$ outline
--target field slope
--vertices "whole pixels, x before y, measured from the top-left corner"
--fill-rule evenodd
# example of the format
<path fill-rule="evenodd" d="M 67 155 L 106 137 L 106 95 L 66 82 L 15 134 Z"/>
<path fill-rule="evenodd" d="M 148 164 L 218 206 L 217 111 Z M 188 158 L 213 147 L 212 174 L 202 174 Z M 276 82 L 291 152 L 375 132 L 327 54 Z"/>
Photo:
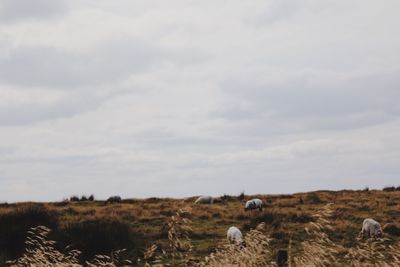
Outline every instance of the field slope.
<path fill-rule="evenodd" d="M 323 191 L 284 195 L 228 196 L 223 196 L 213 205 L 193 205 L 195 198 L 181 199 L 162 199 L 158 198 L 140 199 L 124 199 L 121 203 L 107 204 L 103 201 L 85 201 L 73 202 L 0 204 L 0 254 L 3 259 L 10 260 L 21 256 L 25 248 L 24 244 L 28 229 L 38 225 L 43 225 L 53 229 L 49 237 L 57 242 L 56 246 L 61 252 L 69 245 L 82 251 L 81 260 L 91 259 L 96 254 L 108 255 L 117 249 L 126 248 L 130 258 L 134 260 L 143 256 L 143 251 L 153 243 L 167 250 L 168 232 L 167 223 L 178 210 L 184 210 L 186 215 L 191 221 L 190 237 L 193 247 L 193 258 L 199 260 L 214 251 L 218 245 L 225 242 L 226 230 L 233 225 L 238 226 L 245 233 L 262 222 L 266 222 L 265 234 L 273 238 L 271 244 L 274 254 L 280 249 L 287 249 L 290 239 L 294 253 L 300 249 L 300 243 L 308 237 L 304 227 L 315 219 L 314 214 L 328 203 L 332 203 L 333 214 L 330 220 L 335 229 L 330 234 L 333 241 L 345 247 L 353 247 L 357 241 L 356 237 L 360 230 L 364 218 L 371 217 L 389 226 L 386 231 L 394 241 L 400 241 L 400 191 L 387 192 L 378 190 L 364 191 Z M 245 201 L 254 197 L 262 198 L 266 207 L 262 212 L 257 211 L 245 212 L 243 208 Z"/>

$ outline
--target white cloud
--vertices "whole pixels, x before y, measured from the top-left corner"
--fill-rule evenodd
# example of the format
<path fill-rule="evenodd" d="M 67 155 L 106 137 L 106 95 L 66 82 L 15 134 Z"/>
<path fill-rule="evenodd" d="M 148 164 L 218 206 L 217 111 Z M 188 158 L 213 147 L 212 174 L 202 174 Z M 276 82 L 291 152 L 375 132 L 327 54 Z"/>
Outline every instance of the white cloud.
<path fill-rule="evenodd" d="M 398 166 L 396 159 L 400 154 L 400 109 L 399 100 L 400 70 L 398 1 L 324 1 L 308 0 L 301 3 L 287 0 L 215 2 L 149 1 L 61 1 L 39 1 L 36 6 L 5 1 L 0 8 L 0 47 L 4 53 L 0 57 L 0 173 L 2 200 L 55 200 L 75 194 L 94 194 L 103 198 L 117 193 L 125 197 L 236 193 L 244 190 L 248 193 L 274 193 L 324 189 L 376 187 L 397 183 Z"/>
<path fill-rule="evenodd" d="M 31 21 L 52 18 L 67 13 L 68 7 L 65 1 L 59 0 L 37 0 L 33 1 L 27 0 L 21 0 L 17 1 L 9 0 L 3 0 L 0 4 L 0 21 L 3 23 L 14 23 L 24 21 Z"/>

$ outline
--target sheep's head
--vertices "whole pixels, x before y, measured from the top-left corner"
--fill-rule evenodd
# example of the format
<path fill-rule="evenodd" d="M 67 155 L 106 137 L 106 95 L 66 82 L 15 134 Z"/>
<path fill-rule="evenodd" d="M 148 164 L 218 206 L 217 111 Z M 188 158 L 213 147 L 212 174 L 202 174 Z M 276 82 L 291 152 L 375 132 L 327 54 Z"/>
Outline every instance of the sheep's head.
<path fill-rule="evenodd" d="M 248 203 L 250 202 L 246 203 L 245 207 L 245 211 L 254 209 L 256 206 L 257 205 L 253 202 Z"/>
<path fill-rule="evenodd" d="M 375 236 L 377 237 L 381 237 L 379 238 L 383 237 L 383 233 L 382 228 L 378 228 L 375 232 Z"/>
<path fill-rule="evenodd" d="M 383 232 L 382 228 L 379 224 L 375 224 L 377 225 L 374 225 L 374 230 L 373 228 L 372 236 L 375 238 L 382 238 L 383 236 Z"/>

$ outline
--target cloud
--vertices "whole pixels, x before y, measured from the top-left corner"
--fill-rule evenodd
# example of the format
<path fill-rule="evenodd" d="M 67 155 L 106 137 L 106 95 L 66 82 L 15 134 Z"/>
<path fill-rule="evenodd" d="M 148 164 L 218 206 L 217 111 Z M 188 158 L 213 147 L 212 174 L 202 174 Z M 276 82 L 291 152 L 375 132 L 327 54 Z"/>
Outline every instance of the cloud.
<path fill-rule="evenodd" d="M 34 1 L 24 0 L 18 1 L 7 0 L 3 0 L 0 6 L 0 20 L 4 23 L 9 23 L 25 21 L 30 20 L 41 20 L 55 17 L 64 14 L 68 12 L 68 7 L 65 1 L 57 0 L 38 0 Z"/>
<path fill-rule="evenodd" d="M 0 126 L 23 125 L 36 123 L 42 121 L 70 117 L 96 108 L 104 102 L 104 97 L 97 95 L 89 94 L 82 91 L 76 92 L 77 91 L 67 92 L 61 90 L 47 89 L 37 89 L 24 90 L 4 87 L 0 89 Z"/>
<path fill-rule="evenodd" d="M 144 71 L 162 52 L 158 51 L 150 46 L 146 46 L 130 42 L 126 43 L 109 44 L 97 47 L 85 53 L 76 53 L 51 47 L 36 46 L 20 47 L 13 49 L 5 56 L 0 59 L 0 66 L 3 70 L 0 75 L 0 79 L 3 83 L 21 86 L 41 86 L 63 88 L 70 89 L 79 86 L 109 84 L 116 82 L 136 72 Z"/>
<path fill-rule="evenodd" d="M 233 77 L 222 83 L 226 96 L 225 104 L 214 114 L 230 121 L 246 121 L 253 120 L 255 124 L 270 125 L 275 133 L 278 126 L 274 122 L 281 124 L 282 132 L 293 131 L 294 129 L 285 127 L 285 121 L 289 121 L 299 126 L 299 130 L 308 131 L 322 129 L 346 129 L 366 126 L 397 119 L 399 115 L 399 106 L 395 99 L 400 97 L 398 89 L 399 83 L 396 77 L 397 73 L 375 74 L 366 74 L 356 78 L 350 77 L 338 82 L 329 80 L 317 83 L 314 82 L 319 79 L 320 73 L 300 77 L 287 75 L 285 81 L 271 84 L 268 80 L 255 83 L 253 79 Z M 253 132 L 258 130 L 263 131 L 263 126 L 257 126 L 249 130 Z M 381 88 L 385 88 L 383 93 Z"/>
<path fill-rule="evenodd" d="M 397 182 L 399 168 L 396 160 L 400 153 L 399 62 L 397 24 L 398 1 L 381 2 L 306 1 L 300 4 L 284 1 L 187 2 L 173 1 L 168 2 L 124 1 L 111 4 L 107 1 L 39 1 L 37 5 L 18 5 L 11 1 L 4 2 L 1 7 L 0 46 L 4 52 L 0 57 L 0 137 L 5 142 L 0 146 L 1 192 L 4 200 L 58 200 L 73 194 L 94 194 L 101 199 L 116 194 L 126 197 L 168 196 L 185 196 L 198 194 L 247 193 L 285 193 L 318 189 L 377 187 Z"/>

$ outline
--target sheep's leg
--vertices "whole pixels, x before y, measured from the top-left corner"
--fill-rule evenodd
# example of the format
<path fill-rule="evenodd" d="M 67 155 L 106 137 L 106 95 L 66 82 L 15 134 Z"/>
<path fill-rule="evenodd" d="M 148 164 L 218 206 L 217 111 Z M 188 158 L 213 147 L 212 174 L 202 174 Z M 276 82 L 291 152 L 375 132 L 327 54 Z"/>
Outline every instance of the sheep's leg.
<path fill-rule="evenodd" d="M 364 236 L 364 229 L 363 229 L 359 232 L 358 237 L 359 238 L 363 238 Z"/>
<path fill-rule="evenodd" d="M 370 237 L 370 233 L 368 228 L 368 230 L 363 227 L 360 233 L 358 234 L 361 235 L 361 238 L 364 238 L 366 233 L 369 239 Z"/>
<path fill-rule="evenodd" d="M 375 240 L 379 239 L 378 238 L 377 232 L 375 230 L 372 235 Z"/>

